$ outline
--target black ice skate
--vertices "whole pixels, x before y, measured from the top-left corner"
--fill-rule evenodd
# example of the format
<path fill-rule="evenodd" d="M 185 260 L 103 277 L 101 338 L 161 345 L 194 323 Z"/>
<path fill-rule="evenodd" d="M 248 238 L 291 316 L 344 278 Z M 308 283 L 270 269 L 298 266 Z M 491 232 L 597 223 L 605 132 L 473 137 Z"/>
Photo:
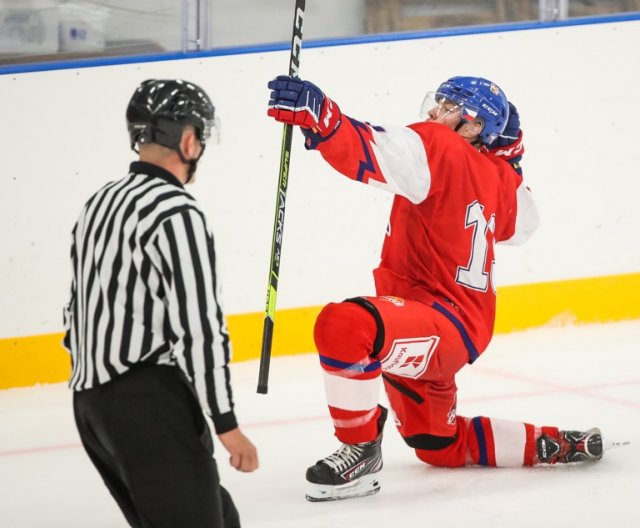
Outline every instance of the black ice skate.
<path fill-rule="evenodd" d="M 337 451 L 308 468 L 306 473 L 307 487 L 306 499 L 313 502 L 328 501 L 359 497 L 375 494 L 380 490 L 379 473 L 383 466 L 381 446 L 383 428 L 387 415 L 387 409 L 381 406 L 381 413 L 377 421 L 379 434 L 375 440 L 369 442 L 356 444 L 343 444 Z"/>
<path fill-rule="evenodd" d="M 543 433 L 537 440 L 537 445 L 538 457 L 541 463 L 555 464 L 556 463 L 567 463 L 589 461 L 596 461 L 601 459 L 603 455 L 603 443 L 601 431 L 597 428 L 593 428 L 585 432 L 575 431 L 559 431 L 559 439 L 553 438 Z"/>

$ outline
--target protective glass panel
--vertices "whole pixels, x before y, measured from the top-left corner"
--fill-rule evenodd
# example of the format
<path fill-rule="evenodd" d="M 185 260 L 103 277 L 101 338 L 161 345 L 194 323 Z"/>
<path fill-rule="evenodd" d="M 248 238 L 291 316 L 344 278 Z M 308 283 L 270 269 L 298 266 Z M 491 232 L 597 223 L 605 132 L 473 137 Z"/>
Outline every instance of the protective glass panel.
<path fill-rule="evenodd" d="M 81 1 L 53 0 L 0 0 L 0 64 L 7 64 L 94 57 L 156 53 L 181 49 L 181 3 L 176 0 L 105 0 Z"/>
<path fill-rule="evenodd" d="M 544 20 L 560 20 L 569 17 L 609 14 L 640 10 L 640 0 L 324 0 L 307 2 L 304 29 L 305 39 L 318 39 L 353 36 L 366 34 L 417 31 L 455 27 Z M 293 0 L 213 0 L 213 46 L 228 46 L 288 41 L 291 34 Z"/>
<path fill-rule="evenodd" d="M 282 42 L 290 41 L 294 0 L 0 0 L 0 64 L 15 64 L 65 59 L 131 55 Z M 573 17 L 606 15 L 640 10 L 640 0 L 309 0 L 306 5 L 304 30 L 305 40 L 348 37 L 377 33 L 387 33 L 538 20 L 559 20 Z"/>

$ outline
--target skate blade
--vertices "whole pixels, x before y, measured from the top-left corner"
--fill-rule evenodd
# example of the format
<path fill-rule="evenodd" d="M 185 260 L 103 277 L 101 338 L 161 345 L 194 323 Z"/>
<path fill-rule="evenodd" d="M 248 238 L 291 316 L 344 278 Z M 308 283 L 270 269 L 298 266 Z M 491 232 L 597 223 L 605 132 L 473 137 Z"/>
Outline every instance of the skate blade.
<path fill-rule="evenodd" d="M 322 502 L 340 500 L 368 496 L 377 493 L 380 489 L 380 484 L 376 474 L 371 475 L 366 475 L 346 484 L 334 486 L 330 485 L 324 485 L 307 482 L 307 490 L 305 498 L 311 502 Z"/>

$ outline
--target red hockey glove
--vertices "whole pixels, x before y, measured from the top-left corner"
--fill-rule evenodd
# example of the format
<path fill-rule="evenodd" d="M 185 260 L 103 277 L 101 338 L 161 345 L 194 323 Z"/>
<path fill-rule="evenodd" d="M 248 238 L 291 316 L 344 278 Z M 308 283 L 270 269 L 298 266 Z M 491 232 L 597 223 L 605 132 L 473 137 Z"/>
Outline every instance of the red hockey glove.
<path fill-rule="evenodd" d="M 337 104 L 323 94 L 319 88 L 310 82 L 287 76 L 279 76 L 268 83 L 268 88 L 272 90 L 270 97 L 267 114 L 280 122 L 301 127 L 308 138 L 313 137 L 316 143 L 328 139 L 337 129 L 341 123 L 342 114 Z"/>
<path fill-rule="evenodd" d="M 515 106 L 509 101 L 509 119 L 503 132 L 492 144 L 488 146 L 488 151 L 511 164 L 515 171 L 522 175 L 522 170 L 520 164 L 524 150 L 524 146 L 522 142 L 523 133 L 520 129 L 520 124 L 519 115 Z"/>

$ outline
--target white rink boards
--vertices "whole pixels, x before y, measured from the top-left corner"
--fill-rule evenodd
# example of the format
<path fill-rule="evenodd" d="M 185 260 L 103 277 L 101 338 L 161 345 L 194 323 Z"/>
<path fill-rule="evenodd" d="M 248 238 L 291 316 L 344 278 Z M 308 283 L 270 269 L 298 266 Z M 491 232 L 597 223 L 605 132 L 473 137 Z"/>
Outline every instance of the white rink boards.
<path fill-rule="evenodd" d="M 129 149 L 124 109 L 137 83 L 148 78 L 184 77 L 203 86 L 212 97 L 222 123 L 221 144 L 208 148 L 200 166 L 197 183 L 189 189 L 200 202 L 215 231 L 226 314 L 261 312 L 264 308 L 282 132 L 282 126 L 265 116 L 268 99 L 267 81 L 287 70 L 288 52 L 280 51 L 0 76 L 0 93 L 13 104 L 6 105 L 0 139 L 7 156 L 0 180 L 0 244 L 7 258 L 0 260 L 0 338 L 57 333 L 62 327 L 61 308 L 68 298 L 70 232 L 82 204 L 99 186 L 124 175 L 135 156 Z M 301 76 L 318 84 L 350 116 L 388 127 L 416 122 L 424 94 L 452 75 L 482 75 L 498 82 L 520 109 L 526 147 L 523 169 L 541 210 L 542 225 L 530 242 L 521 247 L 498 247 L 497 287 L 637 272 L 640 268 L 640 245 L 632 242 L 637 239 L 640 150 L 627 106 L 636 100 L 640 76 L 640 20 L 634 21 L 302 49 Z M 318 152 L 305 152 L 301 133 L 294 133 L 278 299 L 278 308 L 298 308 L 373 292 L 370 270 L 378 264 L 392 195 L 344 179 L 323 162 Z"/>

